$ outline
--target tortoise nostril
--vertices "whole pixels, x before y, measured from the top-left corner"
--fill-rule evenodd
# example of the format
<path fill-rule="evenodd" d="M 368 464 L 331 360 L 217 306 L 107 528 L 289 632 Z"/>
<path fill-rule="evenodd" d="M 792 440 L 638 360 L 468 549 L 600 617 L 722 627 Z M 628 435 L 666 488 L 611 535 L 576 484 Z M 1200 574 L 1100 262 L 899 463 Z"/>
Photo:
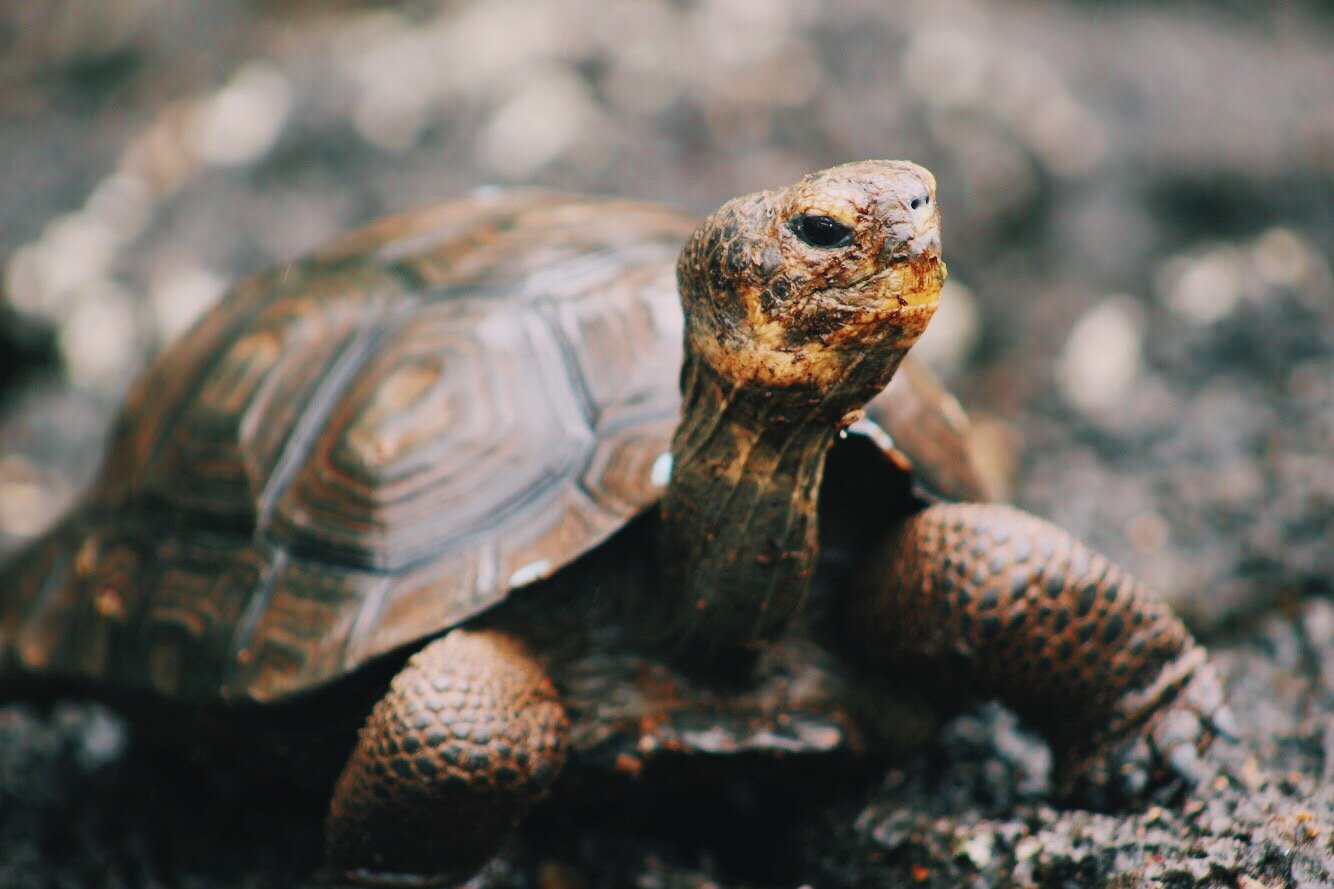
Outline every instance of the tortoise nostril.
<path fill-rule="evenodd" d="M 910 203 L 911 209 L 916 210 L 922 207 L 930 204 L 930 195 L 914 198 Z"/>

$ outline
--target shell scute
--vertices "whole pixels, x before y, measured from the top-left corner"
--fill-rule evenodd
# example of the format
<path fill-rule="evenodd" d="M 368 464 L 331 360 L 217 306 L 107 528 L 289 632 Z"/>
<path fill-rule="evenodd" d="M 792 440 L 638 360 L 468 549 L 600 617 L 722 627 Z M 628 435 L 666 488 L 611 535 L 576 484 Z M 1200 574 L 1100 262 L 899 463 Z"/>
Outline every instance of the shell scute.
<path fill-rule="evenodd" d="M 306 551 L 333 552 L 354 565 L 391 574 L 428 559 L 446 556 L 463 540 L 498 527 L 583 463 L 593 438 L 564 373 L 554 373 L 561 361 L 539 319 L 525 319 L 523 309 L 503 317 L 492 310 L 463 314 L 426 305 L 380 347 L 333 410 L 289 486 L 276 504 L 274 531 L 278 539 Z"/>
<path fill-rule="evenodd" d="M 175 415 L 158 421 L 170 427 L 136 477 L 135 498 L 168 504 L 183 512 L 208 516 L 210 521 L 247 531 L 263 524 L 273 489 L 283 485 L 279 466 L 287 449 L 303 447 L 292 435 L 303 417 L 320 407 L 311 403 L 336 386 L 340 361 L 374 326 L 402 291 L 393 277 L 370 270 L 359 275 L 342 272 L 308 277 L 296 292 L 267 302 L 209 356 L 209 365 L 192 392 L 183 393 Z M 166 370 L 157 367 L 149 377 L 162 376 Z"/>
<path fill-rule="evenodd" d="M 475 547 L 458 550 L 448 558 L 424 563 L 394 578 L 372 613 L 366 612 L 367 619 L 359 624 L 344 652 L 345 668 L 350 669 L 381 653 L 392 651 L 421 638 L 423 627 L 450 627 L 479 613 L 495 603 L 494 591 L 498 578 L 497 556 L 494 542 L 481 540 Z"/>
<path fill-rule="evenodd" d="M 232 654 L 237 634 L 249 626 L 248 613 L 263 598 L 275 557 L 273 548 L 257 543 L 236 550 L 209 536 L 189 538 L 173 537 L 160 549 L 158 571 L 140 578 L 144 583 L 144 613 L 139 617 L 135 645 L 143 647 L 147 685 L 160 694 L 191 697 L 215 693 L 218 663 Z M 133 683 L 134 674 L 123 678 Z"/>
<path fill-rule="evenodd" d="M 271 701 L 343 673 L 344 651 L 362 613 L 377 608 L 389 578 L 341 568 L 326 562 L 300 558 L 281 558 L 275 567 L 268 590 L 262 592 L 256 620 L 246 639 L 239 641 L 230 665 L 232 672 L 225 686 L 231 694 L 242 695 L 260 701 Z"/>
<path fill-rule="evenodd" d="M 374 224 L 309 259 L 247 279 L 156 362 L 134 389 L 121 416 L 101 478 L 83 510 L 21 561 L 22 618 L 4 620 L 2 644 L 34 670 L 92 678 L 182 698 L 275 701 L 328 682 L 372 659 L 475 616 L 517 587 L 537 582 L 596 545 L 658 498 L 649 471 L 668 441 L 675 415 L 681 328 L 672 269 L 690 217 L 655 207 L 521 191 L 434 207 Z"/>

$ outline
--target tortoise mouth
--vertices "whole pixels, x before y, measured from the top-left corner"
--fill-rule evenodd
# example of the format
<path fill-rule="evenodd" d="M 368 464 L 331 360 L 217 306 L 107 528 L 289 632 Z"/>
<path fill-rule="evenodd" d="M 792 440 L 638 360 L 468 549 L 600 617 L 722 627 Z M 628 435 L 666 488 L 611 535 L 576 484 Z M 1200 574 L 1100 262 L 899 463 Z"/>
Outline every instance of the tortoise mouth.
<path fill-rule="evenodd" d="M 883 308 L 935 306 L 939 301 L 940 295 L 948 270 L 937 249 L 919 254 L 893 257 L 886 266 L 848 287 L 844 293 L 847 303 L 858 306 Z"/>
<path fill-rule="evenodd" d="M 905 304 L 915 306 L 936 305 L 939 301 L 942 288 L 948 274 L 948 270 L 938 250 L 908 259 L 904 264 L 904 279 L 910 285 L 898 294 Z"/>

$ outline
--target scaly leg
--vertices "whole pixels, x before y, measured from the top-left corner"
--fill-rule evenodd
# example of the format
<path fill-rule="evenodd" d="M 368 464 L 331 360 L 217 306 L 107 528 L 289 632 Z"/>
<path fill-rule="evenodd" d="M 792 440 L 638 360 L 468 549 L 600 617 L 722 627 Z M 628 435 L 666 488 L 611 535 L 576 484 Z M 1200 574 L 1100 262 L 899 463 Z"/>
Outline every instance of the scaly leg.
<path fill-rule="evenodd" d="M 1131 801 L 1178 780 L 1194 784 L 1206 774 L 1199 756 L 1218 735 L 1233 736 L 1232 718 L 1206 654 L 1172 612 L 1126 572 L 1053 525 L 1010 507 L 987 504 L 935 505 L 911 517 L 887 535 L 859 576 L 865 586 L 849 599 L 846 628 L 862 655 L 907 673 L 909 681 L 939 688 L 963 688 L 1002 699 L 1047 736 L 1058 755 L 1060 793 L 1101 808 Z"/>
<path fill-rule="evenodd" d="M 433 642 L 411 658 L 369 716 L 355 748 L 336 785 L 326 827 L 326 855 L 339 880 L 359 886 L 432 886 L 461 880 L 491 857 L 502 840 L 545 794 L 565 761 L 566 716 L 546 673 L 518 641 L 504 632 L 457 630 Z"/>

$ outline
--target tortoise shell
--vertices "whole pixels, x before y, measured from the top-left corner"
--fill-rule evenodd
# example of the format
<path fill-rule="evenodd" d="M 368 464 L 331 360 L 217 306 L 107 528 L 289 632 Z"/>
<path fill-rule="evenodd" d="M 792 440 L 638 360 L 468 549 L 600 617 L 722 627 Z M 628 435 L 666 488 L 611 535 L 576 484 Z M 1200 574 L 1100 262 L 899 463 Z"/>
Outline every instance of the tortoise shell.
<path fill-rule="evenodd" d="M 127 398 L 102 473 L 82 508 L 20 560 L 18 596 L 26 605 L 0 629 L 0 642 L 25 670 L 83 678 L 182 698 L 275 701 L 323 685 L 376 658 L 467 620 L 575 560 L 656 502 L 670 473 L 669 444 L 678 413 L 682 321 L 675 280 L 676 255 L 697 220 L 655 205 L 524 191 L 494 191 L 380 221 L 307 258 L 245 280 L 151 367 Z M 870 436 L 903 469 L 916 465 L 916 482 L 940 496 L 977 499 L 984 491 L 969 454 L 963 412 L 923 368 L 909 361 L 850 433 Z"/>

